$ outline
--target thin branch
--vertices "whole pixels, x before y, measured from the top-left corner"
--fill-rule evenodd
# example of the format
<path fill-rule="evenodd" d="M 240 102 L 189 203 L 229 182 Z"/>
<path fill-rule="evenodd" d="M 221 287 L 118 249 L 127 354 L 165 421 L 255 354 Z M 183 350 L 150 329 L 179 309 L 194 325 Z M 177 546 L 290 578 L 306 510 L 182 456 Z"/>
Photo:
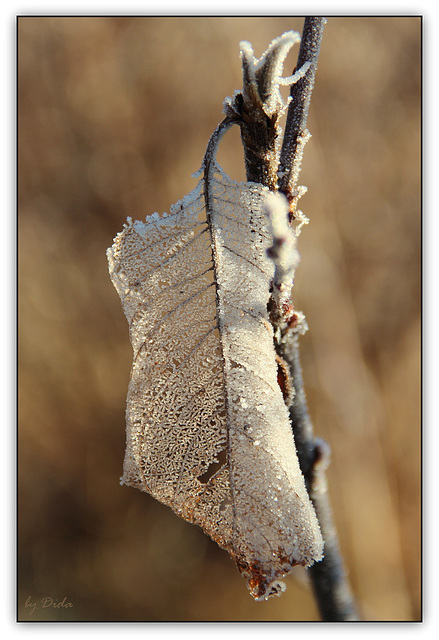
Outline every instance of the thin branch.
<path fill-rule="evenodd" d="M 288 110 L 279 164 L 279 190 L 287 195 L 289 199 L 294 196 L 301 163 L 304 144 L 308 138 L 306 127 L 308 112 L 314 83 L 324 26 L 326 19 L 319 17 L 307 17 L 305 20 L 296 69 L 302 68 L 306 63 L 310 63 L 310 68 L 304 76 L 291 86 L 290 93 L 290 102 Z"/>
<path fill-rule="evenodd" d="M 320 524 L 325 544 L 323 561 L 314 564 L 308 570 L 322 620 L 330 622 L 355 621 L 359 620 L 352 595 L 344 568 L 335 525 L 333 520 L 326 477 L 326 470 L 329 465 L 330 457 L 330 449 L 327 443 L 322 440 L 314 439 L 314 458 L 311 472 L 309 479 L 309 494 L 315 508 L 316 514 Z"/>
<path fill-rule="evenodd" d="M 288 365 L 295 394 L 290 414 L 299 461 L 306 482 L 310 497 L 314 505 L 325 543 L 324 556 L 322 561 L 313 565 L 309 570 L 313 588 L 322 619 L 326 621 L 345 621 L 358 620 L 354 602 L 346 576 L 340 551 L 329 499 L 326 475 L 326 469 L 329 464 L 329 446 L 322 441 L 314 438 L 312 423 L 309 414 L 303 382 L 300 360 L 298 330 L 291 330 L 285 333 L 278 346 L 279 354 Z M 325 20 L 321 18 L 306 18 L 303 31 L 297 65 L 298 69 L 307 62 L 311 62 L 311 68 L 303 78 L 291 86 L 291 99 L 288 111 L 286 127 L 281 153 L 279 169 L 279 190 L 286 194 L 293 206 L 293 216 L 300 193 L 297 184 L 301 163 L 304 143 L 309 136 L 306 130 L 306 124 Z"/>
<path fill-rule="evenodd" d="M 249 43 L 241 43 L 244 85 L 243 91 L 225 102 L 225 115 L 239 120 L 246 164 L 247 180 L 262 183 L 273 191 L 279 190 L 287 196 L 291 217 L 301 219 L 301 214 L 296 210 L 297 202 L 304 190 L 297 185 L 304 146 L 309 136 L 305 126 L 312 92 L 325 19 L 321 18 L 306 18 L 303 31 L 296 72 L 291 80 L 290 100 L 284 137 L 279 162 L 275 143 L 278 133 L 278 121 L 283 108 L 278 90 L 282 65 L 288 50 L 296 40 L 292 34 L 285 34 L 274 42 L 260 60 L 255 59 Z M 274 237 L 273 256 L 277 276 L 269 306 L 270 318 L 275 330 L 275 346 L 280 361 L 288 371 L 287 382 L 293 385 L 294 392 L 290 415 L 300 464 L 310 496 L 315 508 L 325 543 L 324 559 L 309 569 L 313 588 L 322 619 L 326 621 L 341 621 L 356 620 L 355 606 L 344 571 L 329 501 L 325 471 L 329 462 L 329 447 L 315 438 L 306 400 L 300 363 L 298 336 L 307 329 L 302 313 L 295 312 L 291 300 L 292 281 L 296 262 L 289 264 L 289 289 L 285 279 L 288 270 L 281 263 L 281 248 L 288 238 L 287 233 L 284 239 Z M 287 391 L 283 397 L 290 397 Z M 278 291 L 275 284 L 281 285 Z"/>
<path fill-rule="evenodd" d="M 287 364 L 294 391 L 294 399 L 290 409 L 290 414 L 300 466 L 304 476 L 309 495 L 315 509 L 325 543 L 323 560 L 311 566 L 308 570 L 322 620 L 327 621 L 353 621 L 359 619 L 344 568 L 329 498 L 326 472 L 330 459 L 330 447 L 326 442 L 314 437 L 313 427 L 309 414 L 303 381 L 299 350 L 299 334 L 291 332 L 288 340 L 281 342 L 278 348 L 279 354 Z"/>

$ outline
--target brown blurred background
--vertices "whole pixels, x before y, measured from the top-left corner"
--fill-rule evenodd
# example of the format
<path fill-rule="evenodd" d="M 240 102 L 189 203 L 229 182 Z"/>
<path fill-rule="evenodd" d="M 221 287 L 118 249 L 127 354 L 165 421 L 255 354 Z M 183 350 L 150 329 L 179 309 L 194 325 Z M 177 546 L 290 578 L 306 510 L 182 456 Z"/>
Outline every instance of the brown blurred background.
<path fill-rule="evenodd" d="M 199 168 L 210 134 L 221 119 L 222 100 L 241 87 L 239 40 L 249 40 L 259 57 L 273 38 L 290 29 L 302 30 L 303 18 L 163 18 L 145 17 L 23 18 L 18 19 L 19 285 L 19 477 L 18 600 L 20 620 L 185 621 L 318 620 L 318 615 L 304 570 L 288 578 L 286 594 L 264 603 L 254 603 L 231 559 L 198 530 L 143 493 L 119 485 L 125 445 L 124 410 L 132 354 L 121 304 L 108 276 L 105 251 L 128 216 L 139 219 L 154 211 L 164 212 L 196 184 L 189 176 Z M 420 618 L 421 467 L 420 452 L 420 283 L 421 237 L 420 178 L 421 18 L 330 18 L 325 28 L 309 119 L 312 137 L 306 148 L 300 182 L 310 189 L 299 204 L 311 221 L 298 240 L 302 262 L 296 277 L 295 303 L 306 314 L 310 329 L 301 342 L 304 377 L 316 434 L 330 442 L 333 454 L 328 474 L 335 519 L 353 591 L 365 620 L 415 620 Z M 238 131 L 228 133 L 218 158 L 232 177 L 244 177 Z M 40 607 L 43 597 L 72 603 L 73 607 Z M 287 59 L 285 74 L 291 73 L 298 53 L 297 46 Z M 25 601 L 38 603 L 34 614 Z"/>

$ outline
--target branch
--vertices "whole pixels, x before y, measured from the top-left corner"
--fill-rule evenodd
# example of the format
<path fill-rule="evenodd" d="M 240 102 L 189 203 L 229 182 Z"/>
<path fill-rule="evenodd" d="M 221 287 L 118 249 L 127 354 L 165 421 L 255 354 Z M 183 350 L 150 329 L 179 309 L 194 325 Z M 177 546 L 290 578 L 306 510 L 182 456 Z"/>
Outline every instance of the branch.
<path fill-rule="evenodd" d="M 285 218 L 288 207 L 292 218 L 302 223 L 307 220 L 297 209 L 297 201 L 305 190 L 297 185 L 304 145 L 310 136 L 306 129 L 306 121 L 312 92 L 325 19 L 306 17 L 296 70 L 292 78 L 281 79 L 282 65 L 289 49 L 297 40 L 295 32 L 289 32 L 274 41 L 261 59 L 257 60 L 249 43 L 241 43 L 244 89 L 225 101 L 224 110 L 227 116 L 239 121 L 246 163 L 247 180 L 262 183 L 274 192 L 278 189 L 286 195 L 290 207 L 282 205 Z M 326 621 L 339 621 L 356 620 L 355 607 L 345 575 L 330 507 L 325 471 L 329 463 L 329 447 L 314 438 L 312 423 L 309 414 L 303 384 L 299 353 L 298 337 L 307 330 L 303 314 L 295 311 L 291 299 L 294 272 L 298 262 L 295 246 L 293 227 L 279 223 L 278 203 L 273 200 L 268 204 L 267 211 L 272 222 L 273 236 L 272 257 L 276 266 L 272 294 L 269 305 L 270 318 L 275 331 L 275 346 L 284 375 L 284 399 L 293 398 L 290 414 L 301 469 L 318 518 L 325 544 L 324 559 L 309 569 L 313 588 L 322 618 Z M 279 135 L 278 120 L 284 108 L 279 91 L 280 83 L 291 84 L 290 98 L 285 133 L 279 161 L 276 141 Z M 288 248 L 292 251 L 289 261 L 286 252 Z M 288 387 L 293 385 L 292 394 Z"/>
<path fill-rule="evenodd" d="M 324 557 L 322 561 L 313 565 L 309 570 L 313 588 L 323 621 L 345 621 L 358 619 L 354 602 L 344 570 L 328 494 L 326 471 L 329 464 L 329 446 L 322 441 L 314 438 L 312 423 L 309 414 L 303 382 L 299 350 L 299 331 L 295 329 L 285 333 L 278 346 L 278 353 L 288 365 L 290 376 L 293 382 L 294 398 L 290 411 L 295 441 L 301 468 L 304 475 L 311 500 L 315 508 L 325 543 Z M 301 192 L 297 185 L 304 145 L 309 136 L 306 130 L 306 124 L 325 20 L 321 18 L 306 18 L 303 31 L 297 65 L 298 69 L 308 61 L 312 66 L 305 76 L 291 87 L 288 113 L 279 166 L 279 190 L 285 193 L 291 204 L 293 217 L 299 217 L 296 208 Z"/>
<path fill-rule="evenodd" d="M 287 195 L 289 199 L 294 196 L 301 163 L 304 145 L 309 137 L 306 127 L 307 118 L 315 77 L 325 19 L 309 17 L 305 19 L 297 65 L 298 70 L 309 62 L 310 68 L 304 76 L 294 84 L 291 85 L 289 105 L 279 165 L 279 190 Z"/>
<path fill-rule="evenodd" d="M 314 458 L 311 472 L 309 476 L 309 495 L 315 509 L 325 543 L 323 560 L 310 567 L 309 571 L 314 592 L 322 620 L 330 622 L 355 621 L 359 620 L 344 568 L 338 542 L 337 532 L 333 521 L 326 477 L 326 470 L 329 465 L 330 453 L 330 446 L 322 440 L 314 439 Z"/>

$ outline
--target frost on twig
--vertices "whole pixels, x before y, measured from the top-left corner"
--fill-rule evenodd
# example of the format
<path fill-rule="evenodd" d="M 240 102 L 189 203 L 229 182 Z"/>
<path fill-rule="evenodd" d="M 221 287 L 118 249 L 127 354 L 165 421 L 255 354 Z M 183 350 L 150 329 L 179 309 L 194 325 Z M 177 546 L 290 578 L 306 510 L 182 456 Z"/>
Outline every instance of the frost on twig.
<path fill-rule="evenodd" d="M 268 254 L 273 260 L 275 269 L 272 284 L 272 292 L 268 306 L 270 319 L 275 328 L 280 327 L 291 320 L 293 312 L 291 302 L 291 292 L 294 280 L 295 271 L 300 261 L 300 257 L 297 248 L 297 240 L 289 222 L 289 210 L 288 203 L 284 195 L 277 193 L 267 197 L 265 204 L 265 210 L 268 216 L 274 244 L 268 250 Z"/>
<path fill-rule="evenodd" d="M 283 34 L 271 42 L 268 48 L 260 58 L 256 58 L 251 44 L 245 40 L 240 43 L 240 48 L 243 71 L 243 84 L 242 95 L 245 110 L 255 109 L 269 117 L 280 114 L 285 107 L 279 89 L 279 85 L 288 85 L 293 84 L 303 77 L 309 68 L 309 64 L 304 65 L 301 69 L 289 77 L 283 78 L 282 74 L 284 61 L 291 47 L 295 44 L 300 42 L 300 35 L 294 31 L 290 31 Z M 239 106 L 235 102 L 240 92 L 235 92 L 233 99 L 225 98 L 225 110 L 230 110 L 240 115 Z"/>
<path fill-rule="evenodd" d="M 305 21 L 297 64 L 300 69 L 308 64 L 308 73 L 291 86 L 288 110 L 279 164 L 279 190 L 286 194 L 289 200 L 297 196 L 297 181 L 300 169 L 304 145 L 309 138 L 309 133 L 306 129 L 307 117 L 314 83 L 324 26 L 326 19 L 317 17 L 307 17 Z"/>
<path fill-rule="evenodd" d="M 258 60 L 254 55 L 251 44 L 245 41 L 240 43 L 243 75 L 243 90 L 235 93 L 232 98 L 226 98 L 224 105 L 224 112 L 226 116 L 237 120 L 241 128 L 241 134 L 244 150 L 247 179 L 265 185 L 272 191 L 276 191 L 278 178 L 277 174 L 280 148 L 279 144 L 280 134 L 279 119 L 286 107 L 279 92 L 279 86 L 298 82 L 307 72 L 310 65 L 306 63 L 291 76 L 282 79 L 283 64 L 288 53 L 293 45 L 300 42 L 300 35 L 293 31 L 289 31 L 272 41 L 265 53 Z"/>

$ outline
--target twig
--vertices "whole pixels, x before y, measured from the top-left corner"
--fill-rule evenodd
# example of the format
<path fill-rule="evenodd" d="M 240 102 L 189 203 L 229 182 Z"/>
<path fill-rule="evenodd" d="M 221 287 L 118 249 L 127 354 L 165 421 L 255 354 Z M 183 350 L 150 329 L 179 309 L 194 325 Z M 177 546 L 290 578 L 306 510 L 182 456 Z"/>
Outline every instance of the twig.
<path fill-rule="evenodd" d="M 306 124 L 311 97 L 314 84 L 317 65 L 324 25 L 326 21 L 324 18 L 306 17 L 304 24 L 297 64 L 297 69 L 303 67 L 306 63 L 310 63 L 310 68 L 304 76 L 290 87 L 290 102 L 288 110 L 279 164 L 279 190 L 287 195 L 289 199 L 295 196 L 295 190 L 300 169 L 304 144 L 310 135 L 306 130 Z"/>
<path fill-rule="evenodd" d="M 283 63 L 291 47 L 301 39 L 296 32 L 290 31 L 275 39 L 260 59 L 256 59 L 250 43 L 245 41 L 240 43 L 243 74 L 243 92 L 236 92 L 232 98 L 226 98 L 224 105 L 224 113 L 235 121 L 239 121 L 244 152 L 247 180 L 265 185 L 274 192 L 277 188 L 278 150 L 279 119 L 283 111 L 283 104 L 279 89 Z M 298 72 L 297 79 L 303 74 Z M 290 81 L 297 81 L 294 77 Z"/>
<path fill-rule="evenodd" d="M 355 621 L 359 620 L 344 568 L 338 542 L 337 532 L 333 520 L 326 477 L 326 470 L 329 464 L 330 449 L 327 443 L 322 440 L 314 439 L 314 458 L 309 483 L 309 494 L 314 506 L 320 525 L 325 544 L 323 560 L 309 568 L 312 585 L 322 620 L 330 622 Z"/>
<path fill-rule="evenodd" d="M 354 602 L 344 570 L 331 510 L 327 486 L 326 469 L 329 464 L 329 446 L 322 441 L 314 438 L 312 423 L 310 418 L 303 384 L 297 330 L 284 337 L 280 344 L 280 354 L 288 364 L 295 394 L 290 413 L 299 461 L 308 489 L 310 497 L 314 505 L 325 542 L 324 559 L 310 568 L 309 572 L 322 619 L 326 621 L 343 621 L 358 620 Z M 298 69 L 307 62 L 311 62 L 311 67 L 306 76 L 293 85 L 290 92 L 291 98 L 281 153 L 279 169 L 279 190 L 285 193 L 294 207 L 292 212 L 294 216 L 298 195 L 297 183 L 303 152 L 304 140 L 307 136 L 306 123 L 325 20 L 321 18 L 306 18 L 303 31 L 297 65 Z"/>
<path fill-rule="evenodd" d="M 275 40 L 260 60 L 255 59 L 249 43 L 241 43 L 244 85 L 243 91 L 226 100 L 224 112 L 239 121 L 246 162 L 247 179 L 268 186 L 273 192 L 277 189 L 285 194 L 289 202 L 292 218 L 300 218 L 296 203 L 303 191 L 297 184 L 304 145 L 310 136 L 305 127 L 312 92 L 325 19 L 321 18 L 305 18 L 297 66 L 298 70 L 291 80 L 290 102 L 279 164 L 275 142 L 278 134 L 278 121 L 283 107 L 278 90 L 282 65 L 289 49 L 296 40 L 290 32 Z M 322 619 L 326 621 L 340 621 L 357 620 L 354 603 L 344 571 L 329 501 L 325 471 L 329 463 L 329 446 L 315 439 L 306 401 L 299 356 L 298 336 L 307 329 L 303 316 L 294 310 L 290 297 L 295 265 L 291 264 L 291 284 L 286 298 L 284 290 L 274 291 L 269 304 L 270 318 L 275 330 L 275 346 L 280 360 L 289 372 L 288 382 L 293 385 L 293 403 L 290 407 L 290 415 L 300 464 L 310 496 L 315 508 L 325 543 L 324 559 L 310 568 L 310 576 Z M 285 268 L 276 264 L 280 255 L 272 255 L 280 281 L 273 284 L 274 289 L 278 283 L 285 284 Z M 276 237 L 273 248 L 276 254 Z M 290 394 L 286 392 L 283 397 L 288 398 Z"/>

